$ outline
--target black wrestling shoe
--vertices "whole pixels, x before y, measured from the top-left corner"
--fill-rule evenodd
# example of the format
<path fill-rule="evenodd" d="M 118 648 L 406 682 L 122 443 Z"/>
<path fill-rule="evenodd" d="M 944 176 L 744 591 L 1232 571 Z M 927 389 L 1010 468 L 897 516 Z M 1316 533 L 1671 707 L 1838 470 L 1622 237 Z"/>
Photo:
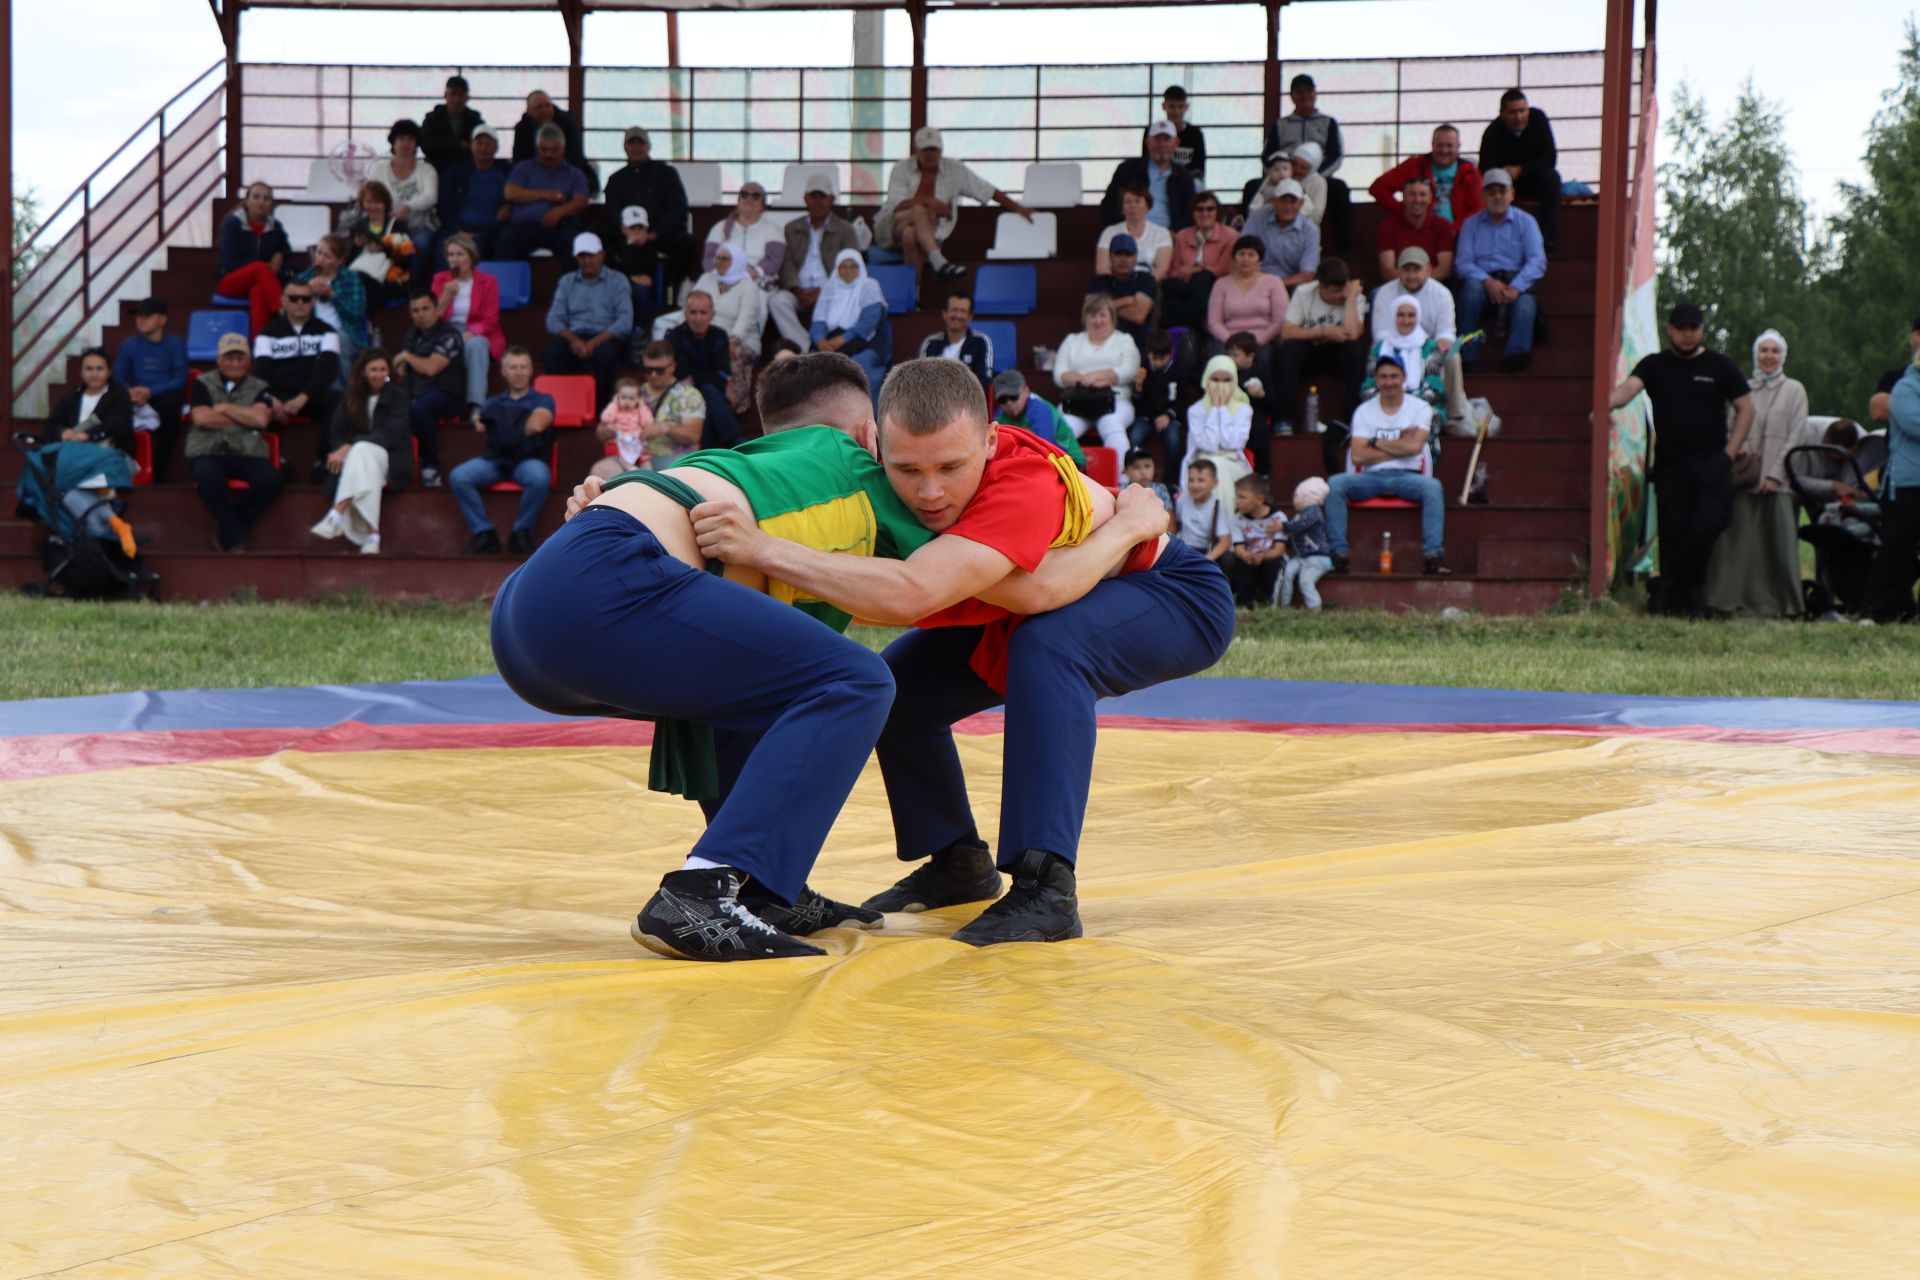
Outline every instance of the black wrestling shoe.
<path fill-rule="evenodd" d="M 881 912 L 832 900 L 804 885 L 792 906 L 782 902 L 756 881 L 751 880 L 741 889 L 740 902 L 749 910 L 773 927 L 796 937 L 806 936 L 823 929 L 836 928 L 877 929 L 883 926 L 884 918 Z"/>
<path fill-rule="evenodd" d="M 888 889 L 872 896 L 861 905 L 873 911 L 917 913 L 937 908 L 999 898 L 1003 882 L 985 843 L 976 838 L 959 841 L 939 852 Z"/>
<path fill-rule="evenodd" d="M 741 876 L 734 870 L 723 868 L 676 871 L 665 876 L 659 889 L 630 924 L 630 934 L 638 944 L 666 957 L 705 961 L 728 961 L 825 955 L 823 950 L 802 942 L 767 923 L 739 902 Z"/>
<path fill-rule="evenodd" d="M 1013 871 L 1013 888 L 954 936 L 954 940 L 979 947 L 1008 942 L 1050 942 L 1081 937 L 1083 932 L 1077 909 L 1076 884 L 1072 865 L 1056 854 L 1030 849 L 1023 852 Z"/>

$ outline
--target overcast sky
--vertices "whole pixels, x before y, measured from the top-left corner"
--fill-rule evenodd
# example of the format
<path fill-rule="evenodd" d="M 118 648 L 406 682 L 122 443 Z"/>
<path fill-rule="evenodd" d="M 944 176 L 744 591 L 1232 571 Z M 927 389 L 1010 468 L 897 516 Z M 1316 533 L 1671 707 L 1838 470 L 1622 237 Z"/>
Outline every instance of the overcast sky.
<path fill-rule="evenodd" d="M 1895 75 L 1907 0 L 1745 0 L 1741 5 L 1670 1 L 1660 8 L 1659 75 L 1664 101 L 1684 77 L 1723 111 L 1746 75 L 1787 110 L 1787 136 L 1816 208 L 1832 210 L 1834 183 L 1860 177 L 1865 131 Z M 62 198 L 162 103 L 223 55 L 206 0 L 45 0 L 13 6 L 15 175 L 50 203 Z M 929 25 L 929 62 L 944 64 L 1240 60 L 1256 56 L 1265 30 L 1258 6 L 1214 5 L 1141 12 L 935 14 Z M 1524 6 L 1469 0 L 1332 0 L 1289 5 L 1283 16 L 1282 55 L 1303 58 L 1580 50 L 1600 46 L 1603 0 L 1537 0 Z M 360 62 L 566 63 L 565 35 L 555 14 L 438 14 L 248 11 L 242 55 L 249 61 Z M 689 14 L 681 20 L 682 62 L 688 65 L 847 65 L 852 29 L 847 14 Z M 598 15 L 587 19 L 588 60 L 603 65 L 664 65 L 664 19 L 657 15 Z M 889 14 L 885 44 L 889 64 L 911 60 L 905 18 Z"/>

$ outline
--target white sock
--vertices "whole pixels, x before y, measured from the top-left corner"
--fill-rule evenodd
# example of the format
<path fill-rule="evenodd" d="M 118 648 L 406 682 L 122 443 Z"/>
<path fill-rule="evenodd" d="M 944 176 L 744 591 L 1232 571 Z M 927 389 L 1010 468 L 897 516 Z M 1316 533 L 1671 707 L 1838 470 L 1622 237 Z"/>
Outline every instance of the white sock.
<path fill-rule="evenodd" d="M 697 855 L 689 854 L 683 864 L 681 870 L 732 869 L 726 864 L 713 861 Z"/>
<path fill-rule="evenodd" d="M 941 250 L 937 249 L 930 254 L 928 259 L 931 265 L 937 269 L 942 269 L 948 265 L 948 261 Z"/>
<path fill-rule="evenodd" d="M 324 523 L 330 526 L 339 526 L 343 525 L 343 520 L 339 509 L 330 507 L 323 518 Z"/>

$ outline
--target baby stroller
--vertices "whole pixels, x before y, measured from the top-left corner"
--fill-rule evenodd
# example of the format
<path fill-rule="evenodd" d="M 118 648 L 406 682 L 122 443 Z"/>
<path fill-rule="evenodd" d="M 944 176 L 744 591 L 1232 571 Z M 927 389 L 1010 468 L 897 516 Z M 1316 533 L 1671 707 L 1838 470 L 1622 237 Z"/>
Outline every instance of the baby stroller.
<path fill-rule="evenodd" d="M 126 455 L 108 446 L 78 440 L 43 445 L 20 433 L 13 440 L 24 457 L 24 467 L 16 488 L 19 512 L 40 522 L 48 530 L 40 550 L 46 581 L 26 583 L 21 590 L 28 595 L 78 599 L 159 600 L 160 578 L 141 560 L 129 526 L 118 517 L 127 508 L 123 494 L 132 485 L 133 463 Z"/>
<path fill-rule="evenodd" d="M 1836 612 L 1857 616 L 1865 613 L 1866 585 L 1873 558 L 1880 544 L 1882 512 L 1867 479 L 1867 471 L 1876 468 L 1873 455 L 1865 448 L 1854 454 L 1831 444 L 1797 446 L 1787 452 L 1784 467 L 1797 503 L 1807 512 L 1809 523 L 1799 526 L 1798 537 L 1815 549 L 1815 576 L 1806 586 L 1806 616 L 1816 618 Z M 1862 496 L 1853 502 L 1830 501 L 1809 490 L 1802 470 L 1835 472 Z M 1884 464 L 1883 444 L 1877 458 Z"/>

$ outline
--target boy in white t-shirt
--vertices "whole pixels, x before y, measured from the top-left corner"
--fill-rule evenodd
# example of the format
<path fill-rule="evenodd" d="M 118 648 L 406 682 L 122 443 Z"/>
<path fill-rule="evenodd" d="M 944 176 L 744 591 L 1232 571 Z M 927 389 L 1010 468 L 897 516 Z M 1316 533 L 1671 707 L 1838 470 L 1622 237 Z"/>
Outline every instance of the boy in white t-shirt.
<path fill-rule="evenodd" d="M 1424 575 L 1450 575 L 1443 556 L 1444 490 L 1432 474 L 1430 449 L 1434 425 L 1433 409 L 1424 400 L 1406 394 L 1406 370 L 1397 357 L 1385 352 L 1375 360 L 1374 376 L 1379 395 L 1359 405 L 1353 414 L 1349 452 L 1350 471 L 1332 478 L 1324 506 L 1335 574 L 1347 573 L 1349 558 L 1347 503 L 1388 495 L 1420 503 Z"/>

